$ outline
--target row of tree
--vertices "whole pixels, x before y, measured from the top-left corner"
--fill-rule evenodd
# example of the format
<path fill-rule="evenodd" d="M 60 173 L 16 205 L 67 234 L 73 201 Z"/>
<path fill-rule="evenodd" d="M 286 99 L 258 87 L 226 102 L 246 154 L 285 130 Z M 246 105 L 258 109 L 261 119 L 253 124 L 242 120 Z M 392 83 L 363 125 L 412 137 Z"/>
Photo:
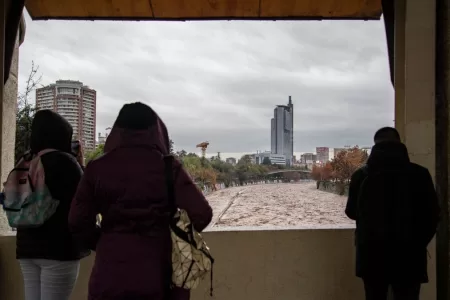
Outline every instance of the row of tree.
<path fill-rule="evenodd" d="M 182 164 L 194 181 L 202 187 L 208 187 L 214 190 L 217 183 L 223 184 L 227 187 L 237 184 L 241 185 L 247 182 L 254 182 L 273 178 L 278 175 L 271 176 L 267 174 L 270 171 L 287 168 L 283 166 L 270 164 L 270 160 L 263 161 L 263 164 L 252 164 L 251 155 L 243 155 L 236 165 L 227 162 L 221 159 L 220 153 L 208 159 L 199 156 L 195 153 L 189 153 L 184 150 L 178 151 L 173 151 L 173 141 L 171 140 L 170 148 L 171 154 L 175 156 Z M 93 151 L 86 153 L 86 163 L 98 157 L 103 154 L 103 144 Z M 297 173 L 281 175 L 287 181 L 300 179 Z"/>
<path fill-rule="evenodd" d="M 357 146 L 354 147 L 347 150 L 339 152 L 336 156 L 332 161 L 322 165 L 317 165 L 313 167 L 311 174 L 312 178 L 317 181 L 332 181 L 346 184 L 349 183 L 352 175 L 357 169 L 364 165 L 367 160 L 368 156 L 367 152 L 361 149 Z"/>
<path fill-rule="evenodd" d="M 214 190 L 216 183 L 222 183 L 227 187 L 234 184 L 243 184 L 244 182 L 261 180 L 268 171 L 268 166 L 252 164 L 250 156 L 245 155 L 240 159 L 236 165 L 227 162 L 221 159 L 220 154 L 209 159 L 203 158 L 194 153 L 187 153 L 183 150 L 173 153 L 177 157 L 187 172 L 191 175 L 192 179 L 200 185 L 210 187 Z"/>

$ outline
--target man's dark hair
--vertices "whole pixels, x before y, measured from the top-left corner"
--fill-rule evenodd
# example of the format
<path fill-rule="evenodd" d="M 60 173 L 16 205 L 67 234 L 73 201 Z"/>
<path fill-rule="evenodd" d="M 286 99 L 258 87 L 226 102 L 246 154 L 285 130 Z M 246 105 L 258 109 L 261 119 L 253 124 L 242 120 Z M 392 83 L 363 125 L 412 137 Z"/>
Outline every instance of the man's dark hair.
<path fill-rule="evenodd" d="M 400 142 L 401 140 L 400 136 L 398 132 L 395 128 L 391 127 L 383 127 L 376 132 L 374 136 L 374 140 L 375 144 L 382 142 L 390 141 L 395 142 Z"/>

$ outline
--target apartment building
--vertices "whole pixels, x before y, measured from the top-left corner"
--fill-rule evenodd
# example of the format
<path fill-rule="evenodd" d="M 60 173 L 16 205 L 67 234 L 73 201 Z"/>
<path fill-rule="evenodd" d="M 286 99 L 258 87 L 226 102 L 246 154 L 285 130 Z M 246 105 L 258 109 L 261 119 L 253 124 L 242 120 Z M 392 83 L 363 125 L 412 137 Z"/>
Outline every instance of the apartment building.
<path fill-rule="evenodd" d="M 67 80 L 59 80 L 54 83 L 36 90 L 36 106 L 37 110 L 48 109 L 55 111 L 65 118 L 73 126 L 73 139 L 79 139 L 85 151 L 91 151 L 95 149 L 96 143 L 96 91 L 90 88 L 79 81 Z"/>

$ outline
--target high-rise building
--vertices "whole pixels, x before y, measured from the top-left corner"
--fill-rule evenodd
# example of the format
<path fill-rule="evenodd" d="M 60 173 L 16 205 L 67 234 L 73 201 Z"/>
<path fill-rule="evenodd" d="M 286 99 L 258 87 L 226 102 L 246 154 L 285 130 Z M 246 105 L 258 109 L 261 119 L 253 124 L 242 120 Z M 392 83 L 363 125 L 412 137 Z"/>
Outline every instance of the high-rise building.
<path fill-rule="evenodd" d="M 73 140 L 79 139 L 85 151 L 90 151 L 95 149 L 96 141 L 96 91 L 82 84 L 82 82 L 70 80 L 59 80 L 54 83 L 36 90 L 36 106 L 37 110 L 48 109 L 55 111 L 65 118 L 73 126 Z"/>
<path fill-rule="evenodd" d="M 271 153 L 276 154 L 284 155 L 286 158 L 286 165 L 293 165 L 293 157 L 294 153 L 293 144 L 293 105 L 290 95 L 288 105 L 278 105 L 274 110 L 274 118 L 271 119 Z"/>
<path fill-rule="evenodd" d="M 325 163 L 329 161 L 330 159 L 330 149 L 327 147 L 316 147 L 316 151 L 317 161 L 319 161 L 321 163 Z"/>

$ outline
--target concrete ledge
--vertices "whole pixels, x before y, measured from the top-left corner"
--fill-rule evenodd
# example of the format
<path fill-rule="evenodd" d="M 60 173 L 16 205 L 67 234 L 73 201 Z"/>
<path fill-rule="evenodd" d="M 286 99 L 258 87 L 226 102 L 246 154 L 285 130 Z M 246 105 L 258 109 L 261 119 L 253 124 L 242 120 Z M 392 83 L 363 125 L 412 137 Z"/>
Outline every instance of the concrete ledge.
<path fill-rule="evenodd" d="M 272 300 L 276 299 L 289 300 L 299 299 L 312 300 L 355 300 L 364 299 L 362 283 L 354 275 L 354 229 L 327 228 L 323 229 L 279 227 L 259 228 L 245 228 L 214 228 L 204 234 L 216 262 L 214 268 L 214 299 L 223 300 Z M 15 236 L 2 236 L 0 240 L 0 299 L 23 300 L 23 290 L 21 274 L 18 263 L 15 258 Z M 70 300 L 86 300 L 88 282 L 95 254 L 83 260 L 77 284 Z M 192 294 L 192 300 L 210 300 L 209 292 L 210 282 L 208 276 Z M 432 283 L 424 287 L 421 299 L 435 299 L 434 273 L 430 275 Z M 434 254 L 434 245 L 429 251 Z M 434 271 L 434 263 L 430 267 Z"/>
<path fill-rule="evenodd" d="M 275 226 L 271 225 L 265 226 L 238 226 L 240 227 L 232 226 L 218 226 L 208 227 L 204 232 L 230 232 L 253 231 L 277 231 L 275 232 L 282 231 L 292 231 L 315 230 L 353 230 L 357 227 L 354 225 L 351 226 L 347 225 L 341 225 L 337 224 L 335 225 L 319 225 L 305 226 L 307 225 L 301 226 Z"/>

